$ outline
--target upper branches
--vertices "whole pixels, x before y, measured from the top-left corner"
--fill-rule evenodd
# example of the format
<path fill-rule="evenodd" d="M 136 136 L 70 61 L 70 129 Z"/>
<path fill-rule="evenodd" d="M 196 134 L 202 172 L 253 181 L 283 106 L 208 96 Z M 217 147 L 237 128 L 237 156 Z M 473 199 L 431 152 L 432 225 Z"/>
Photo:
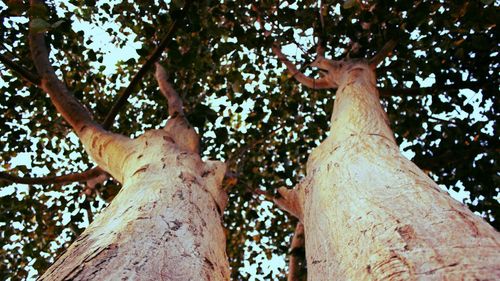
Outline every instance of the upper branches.
<path fill-rule="evenodd" d="M 161 93 L 164 95 L 168 102 L 168 108 L 169 114 L 172 118 L 179 115 L 184 117 L 183 103 L 180 97 L 177 92 L 176 92 L 168 81 L 168 76 L 164 68 L 158 63 L 156 63 L 156 69 L 155 76 L 158 83 Z"/>
<path fill-rule="evenodd" d="M 289 61 L 281 51 L 281 49 L 278 45 L 274 45 L 272 49 L 281 62 L 285 64 L 291 76 L 295 78 L 298 82 L 309 88 L 315 89 L 319 89 L 336 88 L 337 86 L 336 84 L 332 84 L 324 77 L 318 79 L 314 79 L 309 77 L 304 74 L 299 70 L 297 68 L 294 64 Z"/>
<path fill-rule="evenodd" d="M 178 14 L 178 18 L 174 19 L 174 20 L 166 34 L 163 38 L 160 43 L 139 70 L 133 78 L 130 83 L 127 87 L 118 97 L 102 124 L 103 128 L 107 129 L 110 128 L 117 114 L 122 107 L 126 103 L 127 99 L 131 94 L 147 72 L 160 57 L 163 52 L 170 44 L 175 33 L 180 26 L 184 19 L 190 6 L 192 1 L 188 0 L 189 1 L 185 1 L 184 7 L 180 13 Z"/>
<path fill-rule="evenodd" d="M 63 82 L 58 79 L 52 66 L 49 59 L 49 52 L 45 40 L 45 35 L 41 32 L 37 32 L 33 26 L 33 22 L 31 19 L 30 24 L 30 28 L 28 37 L 32 58 L 40 78 L 40 85 L 42 89 L 48 93 L 54 105 L 58 111 L 63 117 L 72 127 L 78 133 L 83 126 L 93 125 L 93 126 L 97 125 L 92 119 L 91 115 L 84 107 L 69 91 Z M 38 0 L 30 0 L 32 7 L 43 6 L 45 2 Z"/>
<path fill-rule="evenodd" d="M 330 60 L 325 58 L 324 55 L 325 50 L 323 45 L 318 43 L 317 52 L 317 56 L 315 60 L 311 65 L 317 67 L 322 71 L 322 77 L 318 79 L 310 78 L 298 70 L 297 67 L 286 58 L 278 45 L 274 45 L 272 49 L 276 55 L 286 66 L 291 75 L 300 83 L 308 88 L 317 89 L 334 89 L 338 87 L 338 80 L 340 79 L 339 75 L 341 70 L 345 69 L 344 67 L 349 65 L 349 62 L 337 61 Z M 366 63 L 372 68 L 375 69 L 378 64 L 390 55 L 397 43 L 395 40 L 389 40 L 375 56 Z"/>
<path fill-rule="evenodd" d="M 27 184 L 42 184 L 40 185 L 49 184 L 62 184 L 80 181 L 88 181 L 103 175 L 107 174 L 105 171 L 98 167 L 96 167 L 81 173 L 71 174 L 59 176 L 51 176 L 34 178 L 30 177 L 21 177 L 9 174 L 4 172 L 0 172 L 0 181 L 4 181 L 9 182 Z"/>
<path fill-rule="evenodd" d="M 311 65 L 325 71 L 324 76 L 318 79 L 314 79 L 306 76 L 291 62 L 284 55 L 278 45 L 273 46 L 273 51 L 279 59 L 281 61 L 285 64 L 289 72 L 298 82 L 307 87 L 313 89 L 333 89 L 337 88 L 337 85 L 333 79 L 329 79 L 328 75 L 333 73 L 339 66 L 340 62 L 329 60 L 324 57 L 324 48 L 318 44 L 317 53 L 317 58 Z M 446 85 L 436 84 L 430 87 L 402 88 L 379 88 L 380 96 L 384 97 L 395 96 L 418 96 L 436 93 L 444 91 L 466 89 L 477 90 L 482 87 L 482 83 L 475 81 L 460 81 L 455 83 Z M 384 45 L 384 47 L 369 61 L 369 65 L 374 68 L 390 54 L 396 44 L 395 40 L 391 40 Z"/>
<path fill-rule="evenodd" d="M 0 62 L 1 62 L 7 67 L 20 75 L 23 79 L 32 84 L 39 86 L 40 84 L 40 77 L 17 63 L 3 54 L 0 54 Z"/>
<path fill-rule="evenodd" d="M 29 34 L 29 43 L 32 56 L 38 75 L 32 73 L 28 70 L 14 62 L 4 55 L 0 55 L 0 61 L 9 68 L 21 75 L 21 77 L 29 82 L 38 86 L 48 93 L 53 103 L 58 111 L 73 128 L 78 133 L 85 126 L 101 127 L 92 118 L 90 113 L 70 92 L 64 83 L 58 79 L 50 62 L 49 57 L 49 51 L 47 47 L 43 33 L 37 33 L 31 26 Z M 103 123 L 102 127 L 107 130 L 111 126 L 116 115 L 126 102 L 127 99 L 151 67 L 158 59 L 162 53 L 168 46 L 186 14 L 187 10 L 191 4 L 191 1 L 185 1 L 184 9 L 179 13 L 158 46 L 142 66 L 138 72 L 133 78 L 127 88 L 121 93 L 106 117 Z M 81 173 L 67 175 L 55 177 L 33 178 L 24 178 L 4 173 L 0 174 L 0 179 L 13 182 L 33 184 L 44 184 L 77 181 L 86 179 L 94 175 L 99 168 L 94 168 Z M 30 4 L 34 10 L 41 11 L 45 11 L 44 7 L 44 1 L 40 0 L 31 0 Z M 182 112 L 182 104 L 179 111 L 177 106 L 169 106 L 169 108 L 177 108 L 177 112 Z"/>

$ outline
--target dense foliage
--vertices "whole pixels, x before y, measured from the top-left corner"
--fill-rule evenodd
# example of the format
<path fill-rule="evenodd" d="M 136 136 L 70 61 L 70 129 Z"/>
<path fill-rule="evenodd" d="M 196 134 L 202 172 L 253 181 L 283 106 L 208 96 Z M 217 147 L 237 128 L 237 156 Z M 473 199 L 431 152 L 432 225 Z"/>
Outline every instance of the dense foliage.
<path fill-rule="evenodd" d="M 365 0 L 321 1 L 300 0 L 278 1 L 216 1 L 210 0 L 192 1 L 186 19 L 179 19 L 184 1 L 114 1 L 71 0 L 47 2 L 50 17 L 38 20 L 37 27 L 47 31 L 53 63 L 58 73 L 75 95 L 93 112 L 95 119 L 102 120 L 114 102 L 116 96 L 128 83 L 166 33 L 173 20 L 183 20 L 182 24 L 161 60 L 168 70 L 176 88 L 184 98 L 190 120 L 203 136 L 203 152 L 206 157 L 226 160 L 238 180 L 230 192 L 230 202 L 225 214 L 229 254 L 234 280 L 249 280 L 248 270 L 261 278 L 282 279 L 286 271 L 283 263 L 274 264 L 275 271 L 268 271 L 269 260 L 283 260 L 295 222 L 268 202 L 279 186 L 293 186 L 303 177 L 308 154 L 326 135 L 335 92 L 304 89 L 287 76 L 269 49 L 274 41 L 280 42 L 293 61 L 305 67 L 313 60 L 317 39 L 321 37 L 330 58 L 367 58 L 373 56 L 390 38 L 398 41 L 392 57 L 384 62 L 378 71 L 379 85 L 391 95 L 382 98 L 398 141 L 414 156 L 413 160 L 440 184 L 449 189 L 470 194 L 466 203 L 497 228 L 499 216 L 499 142 L 497 133 L 499 73 L 497 20 L 499 3 L 485 0 L 372 1 Z M 0 188 L 0 279 L 23 279 L 29 271 L 41 273 L 119 190 L 119 185 L 111 180 L 94 187 L 85 183 L 38 185 L 14 184 L 4 180 Z M 47 95 L 5 66 L 0 66 L 0 142 L 2 170 L 14 175 L 29 177 L 66 174 L 83 171 L 93 166 L 69 127 L 56 112 Z M 163 124 L 167 115 L 166 105 L 150 72 L 143 80 L 117 118 L 113 130 L 132 137 Z M 28 16 L 36 13 L 23 1 L 10 0 L 0 4 L 0 55 L 35 73 L 27 42 Z M 309 74 L 318 75 L 312 68 Z"/>

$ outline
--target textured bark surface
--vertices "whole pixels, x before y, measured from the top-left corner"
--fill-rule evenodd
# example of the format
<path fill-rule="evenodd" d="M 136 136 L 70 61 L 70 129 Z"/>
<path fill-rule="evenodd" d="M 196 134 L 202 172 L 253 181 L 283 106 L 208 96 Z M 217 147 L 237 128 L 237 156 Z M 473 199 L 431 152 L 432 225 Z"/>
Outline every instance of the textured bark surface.
<path fill-rule="evenodd" d="M 281 190 L 283 197 L 276 202 L 301 219 L 305 227 L 308 280 L 500 280 L 500 239 L 498 233 L 489 225 L 443 191 L 432 180 L 410 161 L 401 155 L 387 121 L 386 115 L 380 104 L 373 71 L 366 64 L 337 64 L 333 79 L 339 85 L 333 111 L 330 136 L 311 153 L 307 166 L 307 178 L 293 190 Z"/>
<path fill-rule="evenodd" d="M 38 33 L 30 27 L 29 40 L 32 57 L 41 80 L 40 87 L 49 94 L 52 102 L 58 111 L 77 133 L 86 151 L 101 168 L 123 184 L 122 189 L 112 202 L 53 265 L 44 274 L 39 280 L 229 280 L 229 267 L 225 251 L 226 240 L 221 221 L 221 214 L 225 207 L 227 196 L 221 185 L 226 168 L 224 163 L 216 161 L 203 162 L 199 155 L 199 137 L 185 117 L 182 108 L 182 100 L 168 82 L 165 70 L 158 65 L 156 76 L 161 90 L 169 102 L 170 119 L 164 129 L 149 131 L 135 140 L 108 131 L 92 120 L 92 116 L 57 77 L 51 64 L 43 33 Z M 39 6 L 44 10 L 44 2 L 40 0 L 30 0 L 32 8 Z"/>
<path fill-rule="evenodd" d="M 150 131 L 135 140 L 122 139 L 108 133 L 96 132 L 82 133 L 83 141 L 91 155 L 96 155 L 100 166 L 109 167 L 109 171 L 115 178 L 124 180 L 122 189 L 112 202 L 42 277 L 41 280 L 229 280 L 229 268 L 225 251 L 225 237 L 221 223 L 221 213 L 225 205 L 226 195 L 221 189 L 222 180 L 225 172 L 225 164 L 216 161 L 202 162 L 197 152 L 185 148 L 190 139 L 186 135 L 183 118 L 179 117 L 169 121 L 166 129 Z"/>

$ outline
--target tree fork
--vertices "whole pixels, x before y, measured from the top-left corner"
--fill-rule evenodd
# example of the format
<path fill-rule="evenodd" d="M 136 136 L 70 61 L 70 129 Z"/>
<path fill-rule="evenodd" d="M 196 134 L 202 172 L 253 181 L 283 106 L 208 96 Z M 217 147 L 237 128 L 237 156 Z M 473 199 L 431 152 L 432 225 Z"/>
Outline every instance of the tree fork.
<path fill-rule="evenodd" d="M 192 1 L 186 1 L 182 13 L 174 21 L 168 29 L 166 34 L 156 49 L 151 54 L 141 68 L 133 78 L 125 90 L 120 94 L 102 123 L 102 126 L 105 130 L 110 128 L 115 117 L 119 110 L 124 106 L 127 99 L 150 68 L 159 58 L 163 52 L 168 46 L 172 39 L 174 33 L 175 33 L 182 21 L 182 17 L 184 17 Z M 0 173 L 0 179 L 11 182 L 30 184 L 44 184 L 67 183 L 87 180 L 97 176 L 96 173 L 102 169 L 98 167 L 93 167 L 91 169 L 81 172 L 58 176 L 50 176 L 37 178 L 21 177 L 3 172 Z M 25 80 L 39 87 L 41 86 L 40 77 L 14 62 L 2 54 L 0 54 L 0 62 L 19 74 Z M 32 38 L 33 44 L 38 44 L 36 39 Z M 38 1 L 38 3 L 32 2 L 35 4 L 43 4 L 43 1 Z"/>
<path fill-rule="evenodd" d="M 74 129 L 90 156 L 107 172 L 122 184 L 122 188 L 107 208 L 91 224 L 57 261 L 41 276 L 40 280 L 120 280 L 124 278 L 147 280 L 229 280 L 229 268 L 225 248 L 225 236 L 221 222 L 221 218 L 228 197 L 222 186 L 226 168 L 224 163 L 217 161 L 202 161 L 198 149 L 199 137 L 181 113 L 170 117 L 164 129 L 152 130 L 135 139 L 108 132 L 93 120 L 91 116 L 56 76 L 50 62 L 43 34 L 34 32 L 31 28 L 29 35 L 30 49 L 42 82 L 42 87 L 49 95 L 56 108 Z M 167 87 L 172 91 L 166 95 L 170 102 L 179 105 L 175 112 L 179 113 L 182 103 L 164 75 L 156 75 L 162 91 Z M 30 5 L 43 5 L 43 1 L 32 0 Z"/>
<path fill-rule="evenodd" d="M 118 113 L 121 108 L 125 105 L 126 101 L 131 94 L 147 72 L 158 60 L 163 52 L 169 45 L 171 42 L 173 37 L 183 21 L 183 18 L 186 17 L 187 13 L 192 1 L 190 0 L 186 0 L 184 4 L 182 11 L 170 26 L 167 32 L 163 38 L 160 43 L 148 58 L 133 78 L 130 83 L 127 87 L 118 97 L 107 115 L 104 120 L 102 124 L 103 128 L 108 129 L 112 126 L 114 119 Z"/>

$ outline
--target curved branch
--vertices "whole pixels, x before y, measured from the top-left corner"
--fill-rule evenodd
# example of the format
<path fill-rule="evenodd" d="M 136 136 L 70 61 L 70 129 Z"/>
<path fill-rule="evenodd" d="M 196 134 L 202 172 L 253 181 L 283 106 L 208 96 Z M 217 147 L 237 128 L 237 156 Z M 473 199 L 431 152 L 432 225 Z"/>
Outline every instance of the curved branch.
<path fill-rule="evenodd" d="M 103 128 L 108 129 L 111 127 L 116 116 L 119 111 L 125 104 L 128 98 L 134 90 L 138 85 L 147 72 L 158 59 L 171 42 L 173 37 L 186 15 L 190 5 L 191 5 L 191 1 L 187 0 L 182 10 L 178 16 L 170 26 L 166 34 L 163 38 L 160 43 L 139 70 L 133 78 L 128 86 L 118 97 L 107 115 L 104 120 L 102 124 Z"/>
<path fill-rule="evenodd" d="M 65 85 L 57 77 L 49 59 L 49 52 L 45 40 L 45 35 L 40 32 L 36 32 L 33 27 L 33 22 L 30 20 L 30 27 L 28 36 L 31 54 L 34 63 L 41 80 L 41 88 L 48 93 L 53 103 L 57 110 L 63 117 L 73 128 L 78 133 L 83 126 L 95 126 L 98 124 L 93 121 L 89 112 L 69 91 Z M 31 0 L 30 3 L 33 6 L 40 5 L 44 5 L 44 2 L 40 0 Z"/>
<path fill-rule="evenodd" d="M 323 77 L 319 79 L 315 79 L 308 77 L 298 70 L 294 64 L 289 61 L 281 51 L 280 46 L 275 45 L 271 48 L 280 61 L 285 64 L 287 68 L 290 73 L 298 82 L 307 87 L 313 89 L 328 89 L 335 88 Z"/>
<path fill-rule="evenodd" d="M 156 67 L 155 77 L 159 85 L 160 90 L 167 100 L 168 104 L 168 109 L 170 117 L 174 118 L 176 115 L 184 116 L 183 103 L 180 97 L 169 82 L 168 80 L 168 76 L 164 68 L 159 63 L 155 63 Z"/>
<path fill-rule="evenodd" d="M 57 77 L 49 60 L 49 51 L 46 46 L 44 34 L 35 32 L 30 28 L 29 36 L 30 48 L 35 66 L 40 76 L 40 80 L 37 84 L 48 93 L 57 110 L 62 114 L 64 118 L 73 128 L 78 133 L 85 125 L 99 126 L 92 118 L 90 114 L 76 98 L 72 96 L 67 88 Z M 138 84 L 149 68 L 161 55 L 161 54 L 171 41 L 173 35 L 180 25 L 181 20 L 175 20 L 170 27 L 166 35 L 153 53 L 132 80 L 130 84 L 120 96 L 106 117 L 102 126 L 105 129 L 110 127 L 117 113 L 133 90 Z M 40 182 L 47 183 L 70 182 L 84 179 L 94 174 L 96 169 L 101 170 L 99 167 L 80 173 L 72 174 L 56 177 L 49 177 L 36 179 L 22 178 L 4 173 L 1 174 L 0 178 L 16 182 L 19 181 L 36 183 Z M 40 0 L 31 0 L 30 5 L 44 5 L 44 1 Z M 185 5 L 180 17 L 183 18 L 191 1 L 186 1 Z M 30 77 L 27 72 L 23 71 L 23 77 L 33 78 L 28 80 L 36 81 L 34 77 Z M 11 63 L 7 60 L 11 68 L 22 70 Z"/>
<path fill-rule="evenodd" d="M 0 62 L 1 62 L 7 67 L 17 73 L 25 80 L 30 83 L 35 85 L 38 86 L 40 85 L 40 78 L 35 74 L 10 59 L 2 54 L 0 54 Z"/>
<path fill-rule="evenodd" d="M 50 176 L 34 178 L 28 177 L 21 177 L 6 173 L 7 172 L 0 172 L 0 182 L 2 181 L 14 183 L 29 184 L 39 184 L 43 185 L 50 184 L 62 184 L 74 182 L 80 182 L 87 181 L 94 178 L 107 174 L 105 171 L 98 167 L 93 168 L 85 171 L 84 172 L 58 176 Z"/>
<path fill-rule="evenodd" d="M 376 68 L 378 64 L 382 62 L 385 58 L 389 56 L 397 44 L 397 41 L 391 39 L 387 42 L 384 45 L 380 51 L 369 61 L 369 65 L 374 69 Z"/>

